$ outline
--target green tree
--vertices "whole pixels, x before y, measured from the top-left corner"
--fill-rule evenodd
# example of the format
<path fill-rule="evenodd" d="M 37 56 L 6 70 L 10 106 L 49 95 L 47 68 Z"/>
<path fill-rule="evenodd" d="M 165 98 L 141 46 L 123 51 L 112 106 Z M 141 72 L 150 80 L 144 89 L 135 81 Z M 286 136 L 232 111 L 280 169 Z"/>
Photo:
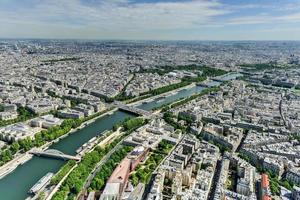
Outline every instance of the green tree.
<path fill-rule="evenodd" d="M 14 154 L 19 151 L 20 147 L 20 146 L 18 142 L 13 142 L 10 147 L 10 149 L 12 153 L 13 154 Z"/>
<path fill-rule="evenodd" d="M 3 163 L 10 161 L 12 158 L 12 154 L 10 150 L 8 149 L 7 149 L 1 152 L 1 161 L 5 162 Z"/>
<path fill-rule="evenodd" d="M 30 150 L 33 146 L 33 143 L 31 139 L 30 138 L 26 138 L 26 139 L 19 141 L 19 143 L 20 147 L 26 151 Z"/>

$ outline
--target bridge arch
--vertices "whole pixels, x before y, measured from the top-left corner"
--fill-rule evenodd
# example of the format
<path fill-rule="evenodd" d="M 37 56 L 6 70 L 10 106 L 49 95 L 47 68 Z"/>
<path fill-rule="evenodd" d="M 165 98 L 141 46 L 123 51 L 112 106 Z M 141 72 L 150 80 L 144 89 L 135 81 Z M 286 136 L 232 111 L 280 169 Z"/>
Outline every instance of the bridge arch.
<path fill-rule="evenodd" d="M 60 154 L 64 155 L 64 153 L 58 150 L 54 149 L 48 149 L 43 152 L 48 153 Z"/>
<path fill-rule="evenodd" d="M 64 158 L 65 154 L 64 153 L 58 150 L 54 149 L 48 149 L 44 151 L 44 153 L 49 154 L 51 154 L 59 157 L 64 160 L 66 160 L 65 156 Z"/>

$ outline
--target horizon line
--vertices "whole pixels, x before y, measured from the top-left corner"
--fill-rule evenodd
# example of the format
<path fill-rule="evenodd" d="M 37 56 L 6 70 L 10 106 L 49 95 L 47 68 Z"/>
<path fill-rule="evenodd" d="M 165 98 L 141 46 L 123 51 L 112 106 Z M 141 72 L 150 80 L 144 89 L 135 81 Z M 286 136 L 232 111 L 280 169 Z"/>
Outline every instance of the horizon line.
<path fill-rule="evenodd" d="M 23 38 L 21 37 L 17 38 L 11 37 L 0 37 L 0 40 L 64 40 L 91 41 L 142 41 L 146 41 L 173 42 L 221 42 L 253 42 L 257 41 L 262 42 L 300 42 L 300 38 L 299 40 L 281 39 L 270 40 L 266 39 L 248 39 L 232 40 L 222 39 L 224 40 L 216 39 L 167 39 L 118 39 L 102 39 L 98 38 L 98 39 L 89 38 L 85 39 L 81 38 L 38 38 L 25 37 Z"/>

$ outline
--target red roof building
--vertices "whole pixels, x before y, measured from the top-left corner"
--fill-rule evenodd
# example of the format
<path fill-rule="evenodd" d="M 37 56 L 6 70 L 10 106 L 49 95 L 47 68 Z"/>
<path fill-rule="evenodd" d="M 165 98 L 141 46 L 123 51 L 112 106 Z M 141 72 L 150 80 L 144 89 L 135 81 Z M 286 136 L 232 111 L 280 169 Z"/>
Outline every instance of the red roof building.
<path fill-rule="evenodd" d="M 149 149 L 145 149 L 144 147 L 136 147 L 127 157 L 123 159 L 119 165 L 115 169 L 107 182 L 107 184 L 100 199 L 112 199 L 114 198 L 119 200 L 120 199 L 128 181 L 129 176 L 130 172 L 134 170 L 137 165 L 144 159 L 149 151 Z M 106 196 L 107 198 L 104 197 Z"/>
<path fill-rule="evenodd" d="M 270 185 L 269 182 L 269 178 L 267 174 L 262 174 L 261 177 L 261 199 L 264 200 L 271 200 L 271 195 L 269 185 Z"/>

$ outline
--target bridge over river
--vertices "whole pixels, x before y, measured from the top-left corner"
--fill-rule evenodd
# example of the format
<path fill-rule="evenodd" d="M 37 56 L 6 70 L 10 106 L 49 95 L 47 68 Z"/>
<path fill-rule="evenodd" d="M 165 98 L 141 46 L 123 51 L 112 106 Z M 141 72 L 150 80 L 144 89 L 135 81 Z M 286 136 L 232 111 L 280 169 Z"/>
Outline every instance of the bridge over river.
<path fill-rule="evenodd" d="M 146 117 L 147 118 L 151 118 L 151 117 L 153 113 L 137 107 L 127 105 L 122 102 L 116 101 L 115 100 L 113 104 L 119 108 L 121 110 L 136 114 L 142 116 Z"/>
<path fill-rule="evenodd" d="M 30 151 L 31 154 L 42 157 L 46 157 L 59 159 L 66 160 L 73 160 L 80 161 L 81 159 L 80 157 L 64 154 L 64 153 L 55 149 L 48 149 L 44 151 L 35 149 L 35 150 Z"/>

